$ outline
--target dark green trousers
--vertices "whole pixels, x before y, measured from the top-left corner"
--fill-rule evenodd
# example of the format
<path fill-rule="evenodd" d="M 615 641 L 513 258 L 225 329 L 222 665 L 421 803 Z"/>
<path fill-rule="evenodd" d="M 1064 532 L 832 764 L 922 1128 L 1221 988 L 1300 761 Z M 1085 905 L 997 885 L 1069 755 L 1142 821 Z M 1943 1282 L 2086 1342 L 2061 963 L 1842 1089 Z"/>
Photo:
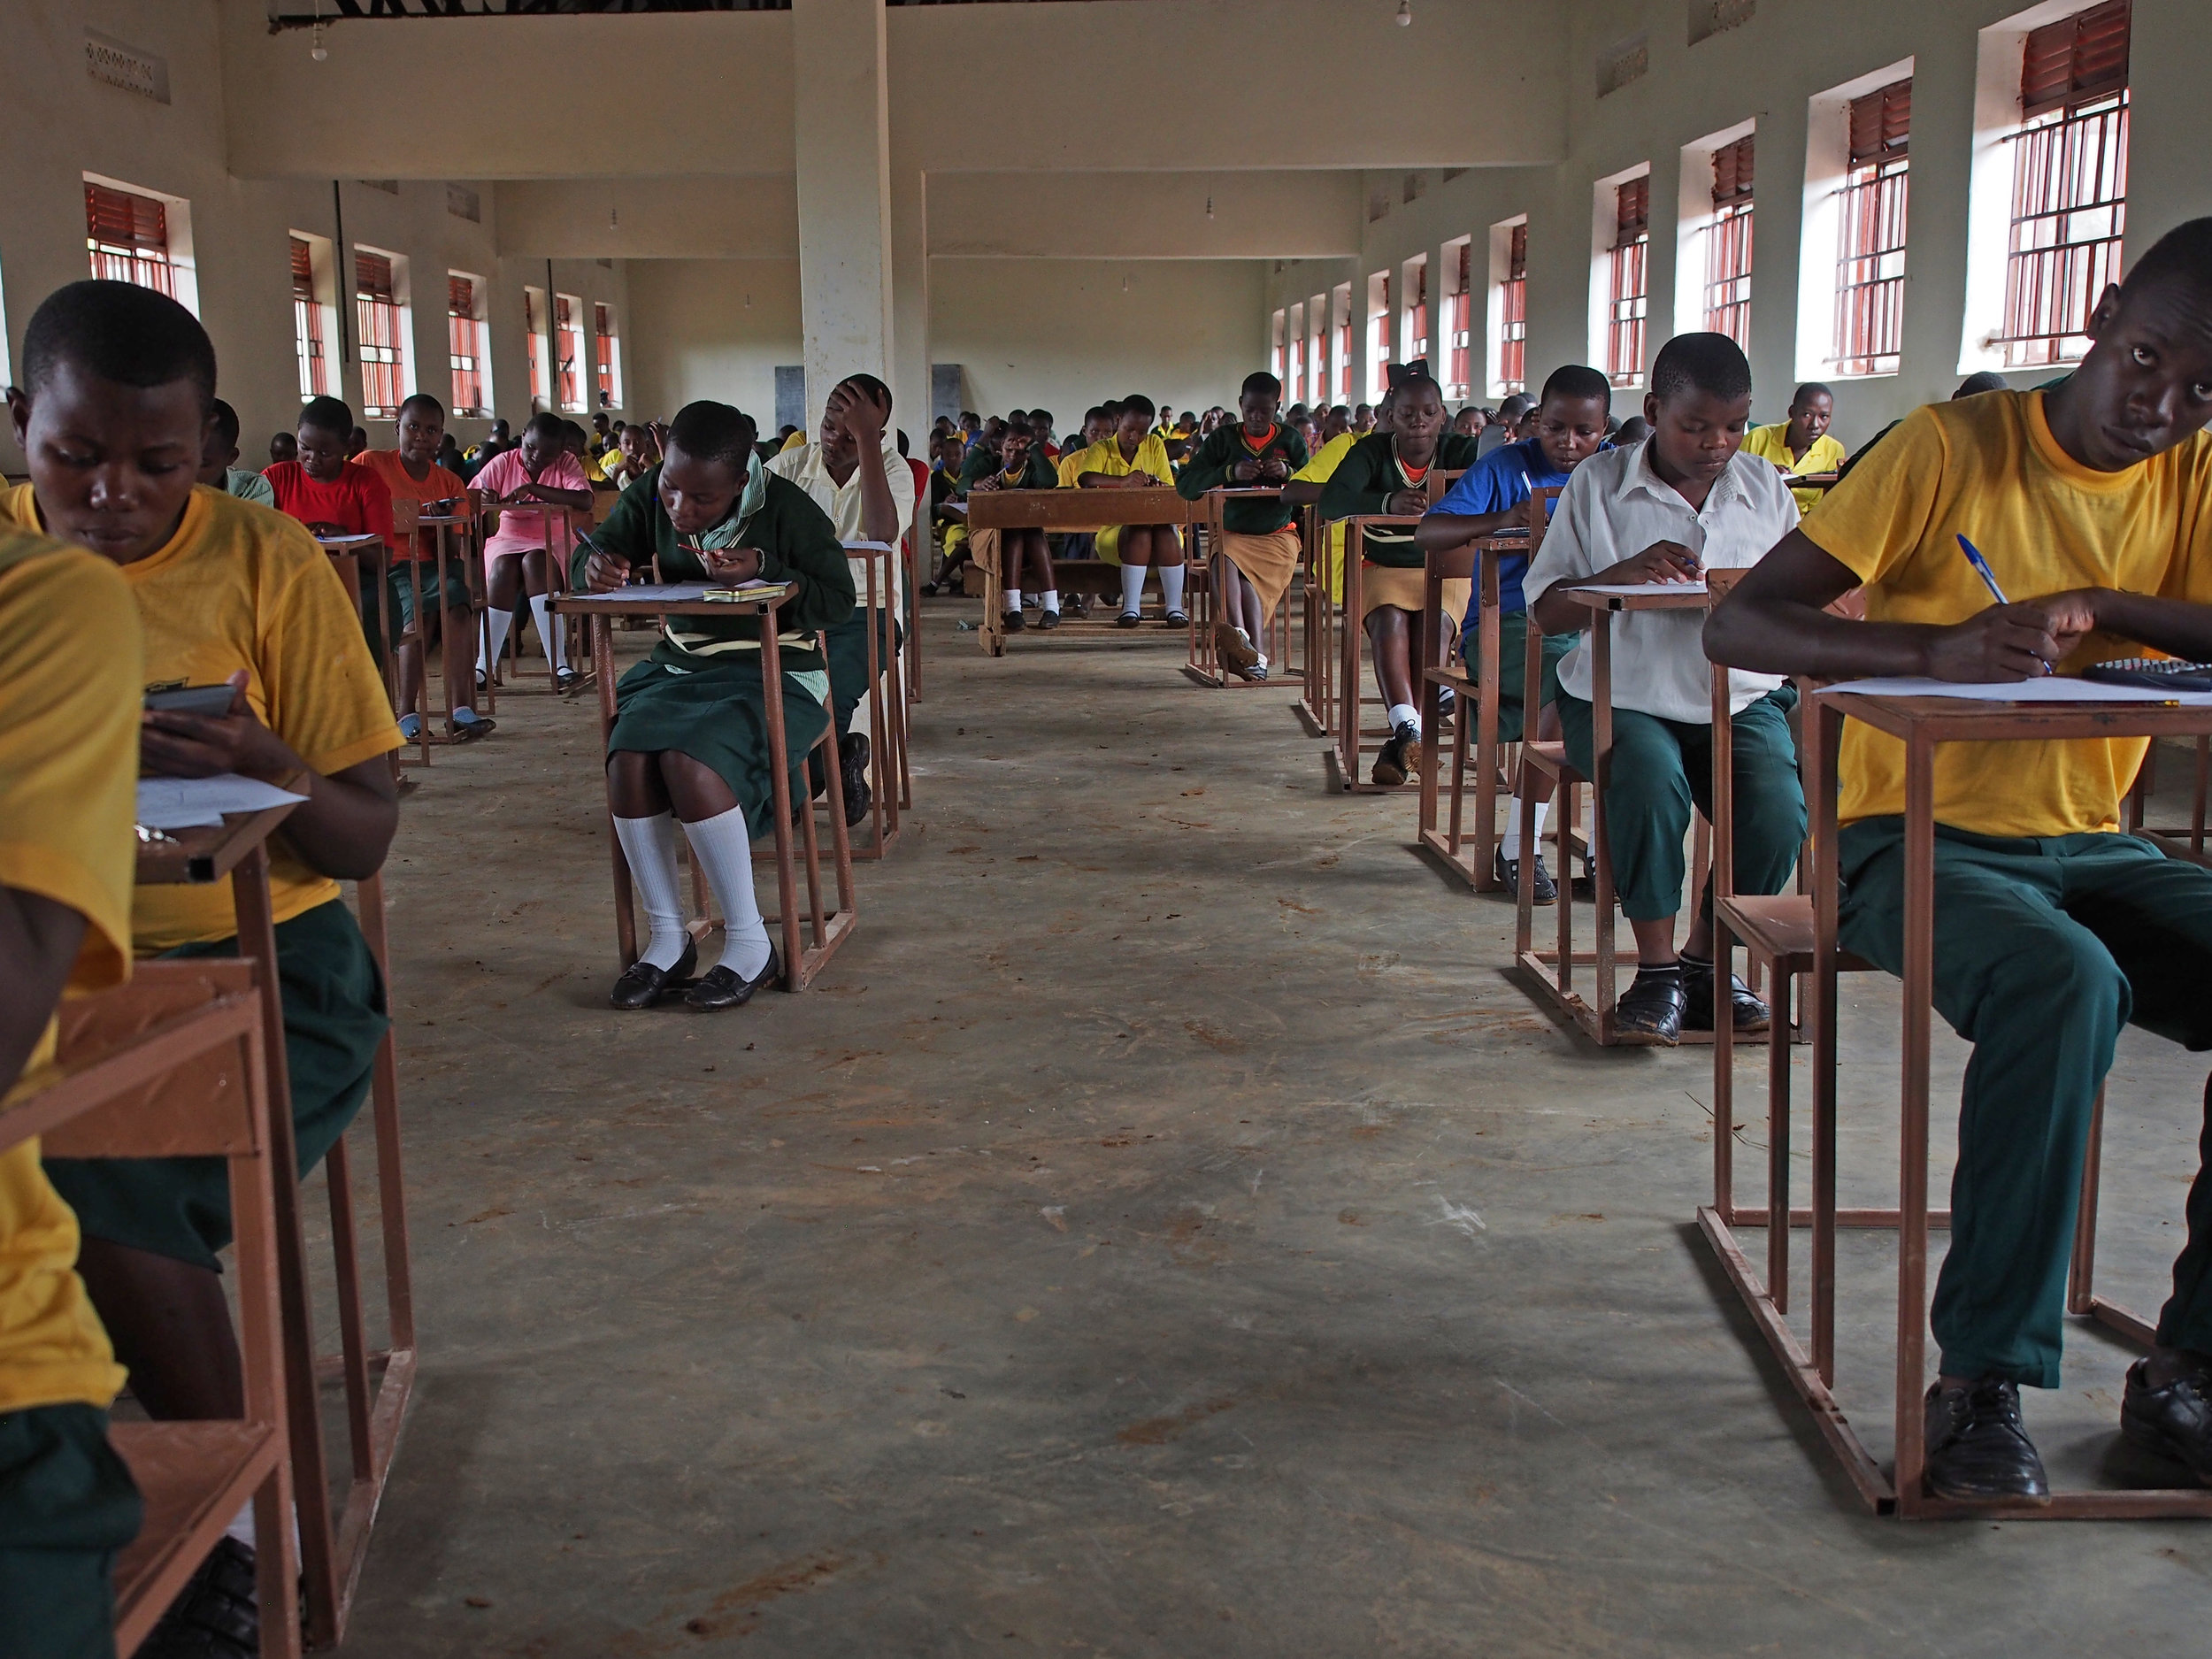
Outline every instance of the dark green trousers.
<path fill-rule="evenodd" d="M 143 1511 L 140 1496 L 127 1468 L 107 1441 L 107 1411 L 88 1404 L 58 1404 L 0 1415 L 0 1659 L 114 1659 L 112 1568 L 119 1553 L 138 1534 Z"/>
<path fill-rule="evenodd" d="M 1660 920 L 1678 915 L 1686 870 L 1684 847 L 1694 808 L 1711 817 L 1712 726 L 1666 720 L 1640 711 L 1616 708 L 1613 718 L 1614 751 L 1603 810 L 1614 879 L 1624 913 L 1632 920 Z M 1744 709 L 1731 720 L 1734 815 L 1733 873 L 1736 892 L 1758 895 L 1780 893 L 1789 879 L 1805 834 L 1806 811 L 1787 717 L 1796 697 L 1786 685 Z M 1561 690 L 1556 702 L 1568 758 L 1586 777 L 1594 775 L 1594 706 Z"/>
<path fill-rule="evenodd" d="M 2200 1051 L 2212 1047 L 2212 873 L 2117 833 L 2031 839 L 1994 839 L 1938 826 L 1935 842 L 1934 1009 L 1975 1048 L 1963 1082 L 1949 1247 L 1932 1305 L 1932 1325 L 1947 1375 L 1998 1375 L 2031 1386 L 2057 1386 L 2066 1279 L 2090 1115 L 2124 1025 L 2133 1023 Z M 1904 882 L 1901 819 L 1889 816 L 1850 825 L 1838 840 L 1845 888 L 1839 923 L 1841 945 L 1892 973 L 1901 973 Z M 2157 1334 L 2164 1345 L 2212 1351 L 2212 1137 L 2208 1130 L 2187 1204 L 2187 1235 Z"/>

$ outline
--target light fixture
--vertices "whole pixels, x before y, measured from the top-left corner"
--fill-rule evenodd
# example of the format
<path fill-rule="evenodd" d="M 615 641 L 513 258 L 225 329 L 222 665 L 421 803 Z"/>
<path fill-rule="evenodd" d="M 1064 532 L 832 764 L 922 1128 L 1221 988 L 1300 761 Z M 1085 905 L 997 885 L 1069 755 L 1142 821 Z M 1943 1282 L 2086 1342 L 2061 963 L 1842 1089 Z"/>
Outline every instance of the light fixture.
<path fill-rule="evenodd" d="M 1205 214 L 1208 220 L 1212 221 L 1215 217 L 1212 196 L 1209 196 L 1206 200 Z"/>
<path fill-rule="evenodd" d="M 1409 27 L 1413 21 L 1411 0 L 1400 0 L 1396 16 L 1396 22 L 1401 27 Z"/>
<path fill-rule="evenodd" d="M 618 230 L 618 208 L 611 205 L 610 213 L 610 231 Z"/>
<path fill-rule="evenodd" d="M 1131 285 L 1129 277 L 1125 273 L 1122 284 L 1122 291 L 1125 293 L 1129 292 Z"/>
<path fill-rule="evenodd" d="M 323 25 L 319 18 L 311 27 L 310 58 L 318 64 L 326 61 L 329 54 L 324 37 Z"/>

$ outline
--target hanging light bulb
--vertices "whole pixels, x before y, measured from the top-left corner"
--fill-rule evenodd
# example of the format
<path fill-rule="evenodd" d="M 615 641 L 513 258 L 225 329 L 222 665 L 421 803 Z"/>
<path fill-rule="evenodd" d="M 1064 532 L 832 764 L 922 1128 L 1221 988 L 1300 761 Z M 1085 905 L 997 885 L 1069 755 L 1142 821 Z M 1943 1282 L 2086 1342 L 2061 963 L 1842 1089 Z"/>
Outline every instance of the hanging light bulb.
<path fill-rule="evenodd" d="M 311 35 L 311 60 L 319 64 L 327 60 L 328 51 L 325 40 L 322 22 L 319 19 L 313 25 Z"/>
<path fill-rule="evenodd" d="M 1122 291 L 1125 293 L 1129 292 L 1131 285 L 1129 277 L 1125 273 L 1122 284 Z"/>
<path fill-rule="evenodd" d="M 610 231 L 618 230 L 618 208 L 611 205 L 610 213 Z"/>
<path fill-rule="evenodd" d="M 1411 0 L 1400 0 L 1395 20 L 1400 27 L 1409 27 L 1413 21 Z"/>
<path fill-rule="evenodd" d="M 1215 217 L 1212 196 L 1209 196 L 1206 200 L 1205 214 L 1208 220 L 1212 221 Z"/>

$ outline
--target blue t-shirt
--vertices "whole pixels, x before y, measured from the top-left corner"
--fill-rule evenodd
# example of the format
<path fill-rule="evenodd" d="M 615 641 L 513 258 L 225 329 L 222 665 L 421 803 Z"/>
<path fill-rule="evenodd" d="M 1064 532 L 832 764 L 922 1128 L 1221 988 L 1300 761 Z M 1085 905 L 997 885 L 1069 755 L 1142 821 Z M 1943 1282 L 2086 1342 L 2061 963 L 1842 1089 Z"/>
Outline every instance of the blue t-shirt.
<path fill-rule="evenodd" d="M 1532 438 L 1499 447 L 1472 464 L 1429 511 L 1466 516 L 1485 516 L 1502 512 L 1528 499 L 1534 487 L 1564 487 L 1571 474 L 1555 470 L 1537 439 Z M 1530 560 L 1524 552 L 1502 555 L 1499 563 L 1500 604 L 1502 614 L 1517 614 L 1525 609 L 1522 583 Z M 1463 631 L 1475 627 L 1479 601 L 1471 599 Z"/>

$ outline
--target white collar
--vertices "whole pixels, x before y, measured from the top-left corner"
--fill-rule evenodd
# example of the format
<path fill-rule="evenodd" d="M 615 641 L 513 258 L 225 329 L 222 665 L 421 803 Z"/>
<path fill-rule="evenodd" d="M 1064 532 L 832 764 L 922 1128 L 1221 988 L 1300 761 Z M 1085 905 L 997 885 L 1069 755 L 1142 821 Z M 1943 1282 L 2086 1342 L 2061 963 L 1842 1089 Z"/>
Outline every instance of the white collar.
<path fill-rule="evenodd" d="M 1740 449 L 1715 480 L 1703 509 L 1693 508 L 1676 488 L 1659 476 L 1652 467 L 1648 457 L 1650 443 L 1648 440 L 1630 447 L 1630 457 L 1614 495 L 1617 502 L 1640 491 L 1665 505 L 1683 509 L 1702 517 L 1702 511 L 1724 503 L 1729 497 L 1744 495 L 1737 476 L 1735 462 L 1742 454 Z"/>

